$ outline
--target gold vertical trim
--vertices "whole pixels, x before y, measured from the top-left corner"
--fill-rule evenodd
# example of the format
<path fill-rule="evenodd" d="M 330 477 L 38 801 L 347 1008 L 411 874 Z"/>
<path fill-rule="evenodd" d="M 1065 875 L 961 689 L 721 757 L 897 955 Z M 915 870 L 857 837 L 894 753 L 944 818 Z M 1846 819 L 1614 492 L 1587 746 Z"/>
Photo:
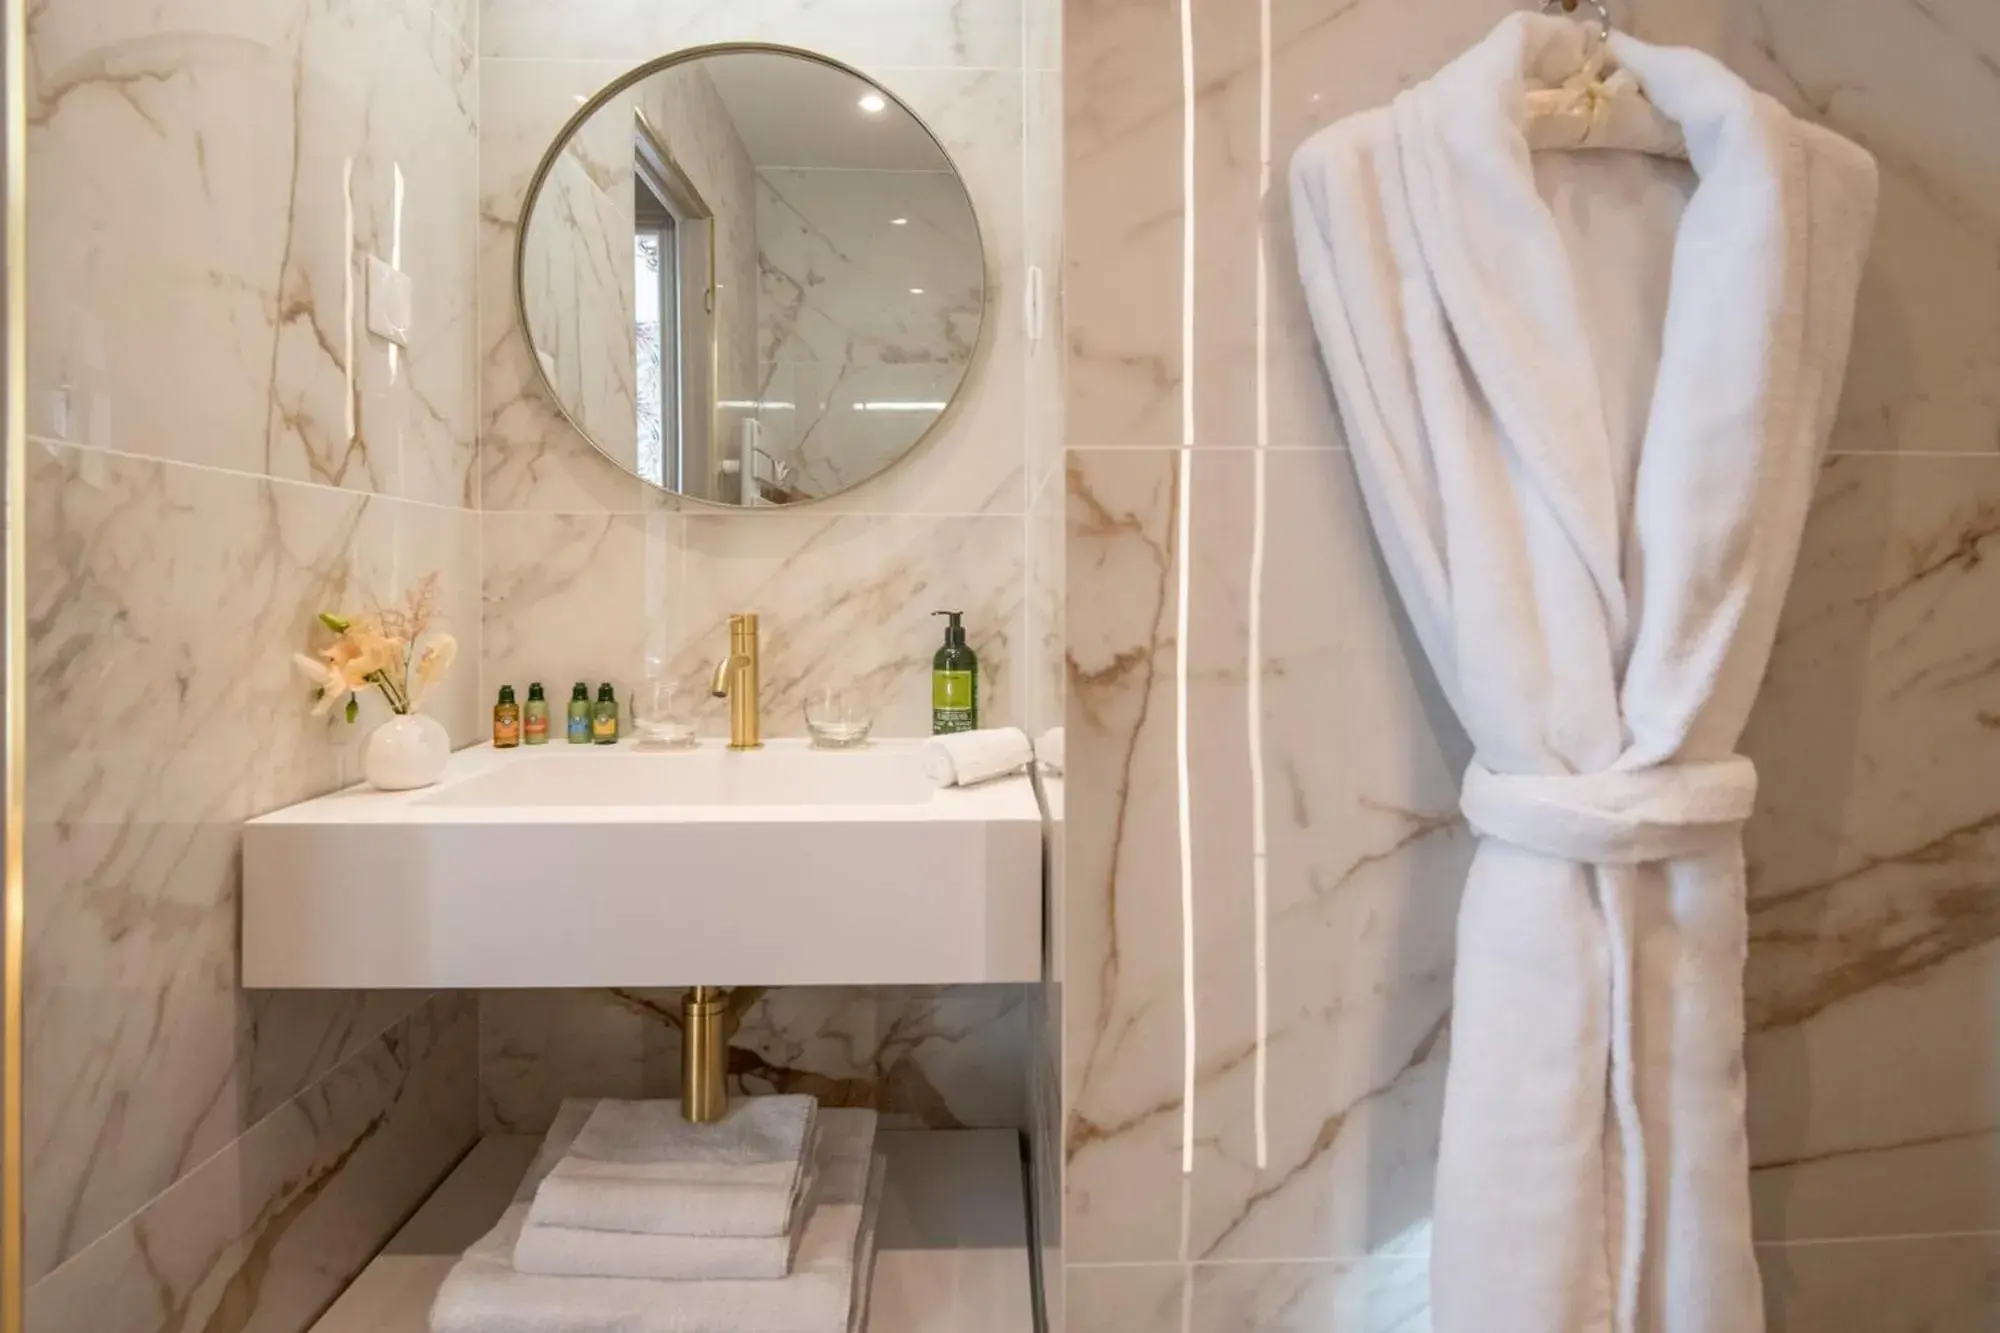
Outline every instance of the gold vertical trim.
<path fill-rule="evenodd" d="M 26 761 L 23 734 L 26 677 L 25 530 L 26 496 L 26 260 L 27 0 L 4 0 L 4 73 L 4 278 L 5 319 L 4 380 L 5 489 L 4 630 L 0 630 L 0 653 L 4 653 L 4 698 L 0 698 L 0 744 L 4 744 L 4 907 L 4 940 L 0 942 L 0 1333 L 22 1333 L 25 1326 L 23 1144 L 24 791 Z"/>

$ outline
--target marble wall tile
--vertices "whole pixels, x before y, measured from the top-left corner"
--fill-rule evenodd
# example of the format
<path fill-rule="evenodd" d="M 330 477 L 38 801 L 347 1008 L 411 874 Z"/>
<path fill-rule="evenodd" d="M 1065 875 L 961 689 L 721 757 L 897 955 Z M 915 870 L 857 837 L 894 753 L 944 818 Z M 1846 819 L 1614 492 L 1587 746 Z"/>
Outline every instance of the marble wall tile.
<path fill-rule="evenodd" d="M 31 25 L 31 133 L 30 424 L 35 433 L 76 443 L 453 504 L 467 504 L 474 443 L 469 215 L 474 195 L 474 71 L 470 51 L 427 0 L 376 0 L 338 6 L 57 3 L 38 6 Z M 393 349 L 366 334 L 363 259 L 370 254 L 397 260 L 414 281 L 416 317 L 409 349 Z"/>
<path fill-rule="evenodd" d="M 827 1105 L 875 1107 L 893 1124 L 908 1127 L 1017 1127 L 1025 1122 L 1028 987 L 836 989 L 802 988 L 761 991 L 731 1042 L 729 1081 L 733 1094 L 810 1093 Z M 677 1095 L 680 1079 L 679 991 L 667 990 L 484 992 L 481 1001 L 481 1120 L 488 1132 L 543 1132 L 565 1097 L 657 1097 Z"/>
<path fill-rule="evenodd" d="M 962 610 L 969 642 L 980 659 L 980 725 L 1011 726 L 1019 716 L 1013 674 L 1023 630 L 1022 520 L 1017 517 L 846 516 L 814 509 L 756 515 L 688 515 L 685 584 L 675 674 L 702 683 L 727 640 L 727 616 L 746 609 L 759 613 L 762 638 L 761 698 L 766 736 L 804 736 L 803 702 L 810 689 L 832 685 L 856 689 L 875 712 L 875 734 L 894 738 L 931 734 L 930 663 L 943 637 L 943 621 L 931 618 L 935 610 Z M 706 734 L 727 734 L 726 710 L 718 708 L 705 721 Z"/>
<path fill-rule="evenodd" d="M 512 684 L 520 693 L 534 680 L 547 686 L 553 709 L 567 700 L 573 682 L 612 683 L 623 702 L 656 665 L 673 660 L 682 643 L 678 628 L 684 587 L 682 568 L 686 519 L 674 514 L 561 514 L 526 511 L 481 514 L 484 553 L 481 700 L 489 706 L 501 685 Z"/>
<path fill-rule="evenodd" d="M 308 1326 L 474 1140 L 477 1036 L 474 1002 L 467 996 L 439 995 L 265 1117 L 255 1127 L 28 1290 L 28 1327 L 35 1333 L 166 1333 L 191 1328 L 223 1328 L 290 1333 Z"/>
<path fill-rule="evenodd" d="M 434 5 L 447 26 L 476 57 L 479 49 L 478 37 L 480 0 L 433 0 Z"/>
<path fill-rule="evenodd" d="M 394 601 L 423 577 L 436 572 L 441 577 L 439 627 L 455 637 L 460 652 L 452 671 L 423 701 L 422 709 L 444 723 L 456 748 L 476 743 L 490 735 L 490 699 L 482 696 L 479 665 L 483 620 L 482 587 L 484 577 L 481 516 L 473 510 L 404 505 L 394 508 L 392 556 L 385 573 L 370 547 L 361 577 L 378 601 Z"/>
<path fill-rule="evenodd" d="M 1023 724 L 1035 736 L 1064 725 L 1067 701 L 1068 667 L 1065 645 L 1067 563 L 1065 553 L 1068 494 L 1066 477 L 1060 472 L 1048 476 L 1029 507 L 1025 585 L 1026 639 L 1019 654 Z"/>
<path fill-rule="evenodd" d="M 1188 1266 L 1176 1263 L 1107 1266 L 1069 1266 L 1064 1274 L 1065 1333 L 1156 1333 L 1160 1330 L 1185 1330 L 1191 1295 Z"/>
<path fill-rule="evenodd" d="M 1291 153 L 1318 127 L 1386 100 L 1463 51 L 1516 5 L 1509 0 L 1446 0 L 1426 7 L 1420 21 L 1396 0 L 1281 4 L 1273 7 L 1270 189 L 1264 191 L 1259 151 L 1259 10 L 1225 0 L 1193 0 L 1196 157 L 1194 182 L 1182 181 L 1183 61 L 1177 6 L 1112 0 L 1070 0 L 1063 49 L 1069 438 L 1076 445 L 1150 447 L 1181 442 L 1183 226 L 1191 198 L 1196 231 L 1194 443 L 1227 447 L 1256 443 L 1258 405 L 1258 252 L 1267 256 L 1269 301 L 1264 348 L 1270 443 L 1300 446 L 1335 446 L 1341 441 L 1296 274 L 1286 178 Z"/>
<path fill-rule="evenodd" d="M 2000 816 L 1994 812 L 1992 776 L 2000 765 L 2000 630 L 1986 612 L 2000 595 L 1993 555 L 2000 540 L 2000 459 L 1839 456 L 1827 464 L 1769 674 L 1744 747 L 1762 773 L 1758 812 L 1747 833 L 1752 885 L 1752 952 L 1748 974 L 1752 1131 L 1760 1233 L 1774 1239 L 2000 1229 L 2000 1087 L 1994 1080 L 1994 990 L 2000 974 Z"/>
<path fill-rule="evenodd" d="M 1062 55 L 1064 5 L 1061 0 L 1024 0 L 1022 7 L 1024 63 L 1028 70 L 1040 72 L 1060 72 Z"/>
<path fill-rule="evenodd" d="M 1430 1333 L 1428 1264 L 1421 1258 L 1378 1258 L 1374 1260 L 1327 1263 L 1198 1265 L 1192 1272 L 1191 1333 Z"/>
<path fill-rule="evenodd" d="M 1173 1328 L 1185 1333 L 1429 1333 L 1428 1276 L 1423 1262 L 1405 1257 L 1373 1260 L 1287 1263 L 1174 1264 L 1071 1268 L 1066 1276 L 1070 1292 L 1069 1328 L 1072 1333 L 1150 1333 Z"/>
<path fill-rule="evenodd" d="M 1453 806 L 1465 745 L 1410 661 L 1374 566 L 1344 454 L 1285 450 L 1260 459 L 1248 451 L 1071 451 L 1068 564 L 1069 689 L 1064 997 L 1068 1108 L 1066 1252 L 1071 1263 L 1356 1257 L 1423 1246 L 1445 1045 L 1453 915 L 1469 847 Z M 1193 1031 L 1184 1024 L 1181 828 L 1191 840 Z M 1261 487 L 1265 549 L 1262 640 L 1253 658 L 1247 626 Z M 1185 695 L 1189 801 L 1181 809 L 1175 756 Z M 1176 549 L 1180 504 L 1191 503 L 1189 552 Z M 1193 1106 L 1182 1095 L 1184 1050 L 1196 1059 Z M 1183 1137 L 1191 1133 L 1193 1175 L 1183 1177 Z M 1176 676 L 1184 633 L 1187 676 Z M 1267 1014 L 1257 1022 L 1260 974 Z"/>
<path fill-rule="evenodd" d="M 237 828 L 243 819 L 355 780 L 362 728 L 307 716 L 310 701 L 289 657 L 309 642 L 315 610 L 392 594 L 413 564 L 442 572 L 447 607 L 465 607 L 476 574 L 460 511 L 56 445 L 35 446 L 30 481 L 30 742 L 27 1056 L 30 1274 L 41 1275 L 100 1235 L 405 1013 L 416 997 L 257 994 L 236 990 Z M 460 744 L 471 740 L 469 710 L 446 694 L 440 711 Z M 458 627 L 476 656 L 477 621 Z"/>
<path fill-rule="evenodd" d="M 1767 1333 L 1979 1333 L 2000 1323 L 2000 1235 L 1988 1234 L 1760 1246 L 1759 1252 L 1765 1295 Z"/>
<path fill-rule="evenodd" d="M 1039 329 L 1028 329 L 1023 428 L 1031 502 L 1050 478 L 1063 474 L 1065 342 L 1063 142 L 1064 125 L 1063 76 L 1059 70 L 1035 70 L 1025 76 L 1023 136 L 1024 253 L 1027 266 L 1023 280 L 1034 287 L 1033 299 L 1040 308 Z M 1034 5 L 1034 9 L 1055 8 L 1053 2 Z"/>
<path fill-rule="evenodd" d="M 833 4 L 808 0 L 744 0 L 740 3 L 662 6 L 646 0 L 596 0 L 586 8 L 554 6 L 543 0 L 482 0 L 481 53 L 493 57 L 617 59 L 632 63 L 683 47 L 726 41 L 780 41 L 862 66 L 1019 69 L 1022 58 L 1022 5 L 1019 0 L 982 0 L 975 4 L 940 5 L 931 0 L 842 0 Z"/>

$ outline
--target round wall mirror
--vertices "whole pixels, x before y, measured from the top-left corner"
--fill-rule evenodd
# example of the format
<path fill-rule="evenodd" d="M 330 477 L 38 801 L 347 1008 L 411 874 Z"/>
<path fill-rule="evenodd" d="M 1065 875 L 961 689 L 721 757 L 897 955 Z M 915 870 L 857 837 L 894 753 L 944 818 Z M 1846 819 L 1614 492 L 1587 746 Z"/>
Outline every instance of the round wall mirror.
<path fill-rule="evenodd" d="M 985 257 L 970 197 L 941 144 L 908 107 L 852 69 L 823 58 L 782 48 L 729 46 L 691 50 L 634 70 L 586 102 L 546 153 L 525 201 L 516 260 L 520 319 L 544 380 L 564 414 L 601 451 L 632 474 L 695 500 L 733 506 L 782 505 L 829 497 L 871 478 L 902 458 L 936 425 L 964 381 L 979 343 L 987 296 Z"/>

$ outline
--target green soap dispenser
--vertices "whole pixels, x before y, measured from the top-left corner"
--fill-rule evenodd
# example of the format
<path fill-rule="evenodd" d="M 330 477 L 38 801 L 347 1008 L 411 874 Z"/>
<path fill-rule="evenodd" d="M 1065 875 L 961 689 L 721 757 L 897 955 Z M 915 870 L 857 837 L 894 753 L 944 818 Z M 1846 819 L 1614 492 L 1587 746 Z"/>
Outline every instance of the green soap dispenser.
<path fill-rule="evenodd" d="M 975 653 L 968 647 L 960 611 L 940 611 L 933 614 L 950 618 L 944 644 L 933 659 L 932 693 L 933 697 L 933 734 L 944 734 L 976 730 L 978 726 L 978 662 Z"/>

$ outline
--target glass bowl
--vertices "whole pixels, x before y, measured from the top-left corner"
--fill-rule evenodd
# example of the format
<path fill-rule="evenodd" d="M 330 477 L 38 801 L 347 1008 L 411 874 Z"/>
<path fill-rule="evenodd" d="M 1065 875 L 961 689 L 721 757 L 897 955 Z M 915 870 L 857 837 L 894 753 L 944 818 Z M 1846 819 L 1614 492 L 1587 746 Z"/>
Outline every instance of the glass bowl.
<path fill-rule="evenodd" d="M 866 743 L 873 724 L 872 712 L 857 693 L 850 689 L 835 687 L 812 690 L 805 699 L 804 712 L 808 732 L 815 747 L 827 749 L 855 748 Z"/>
<path fill-rule="evenodd" d="M 666 750 L 686 748 L 694 744 L 696 739 L 699 701 L 693 689 L 663 677 L 653 677 L 644 682 L 635 693 L 633 703 L 634 726 L 637 735 L 636 748 L 643 750 Z"/>

